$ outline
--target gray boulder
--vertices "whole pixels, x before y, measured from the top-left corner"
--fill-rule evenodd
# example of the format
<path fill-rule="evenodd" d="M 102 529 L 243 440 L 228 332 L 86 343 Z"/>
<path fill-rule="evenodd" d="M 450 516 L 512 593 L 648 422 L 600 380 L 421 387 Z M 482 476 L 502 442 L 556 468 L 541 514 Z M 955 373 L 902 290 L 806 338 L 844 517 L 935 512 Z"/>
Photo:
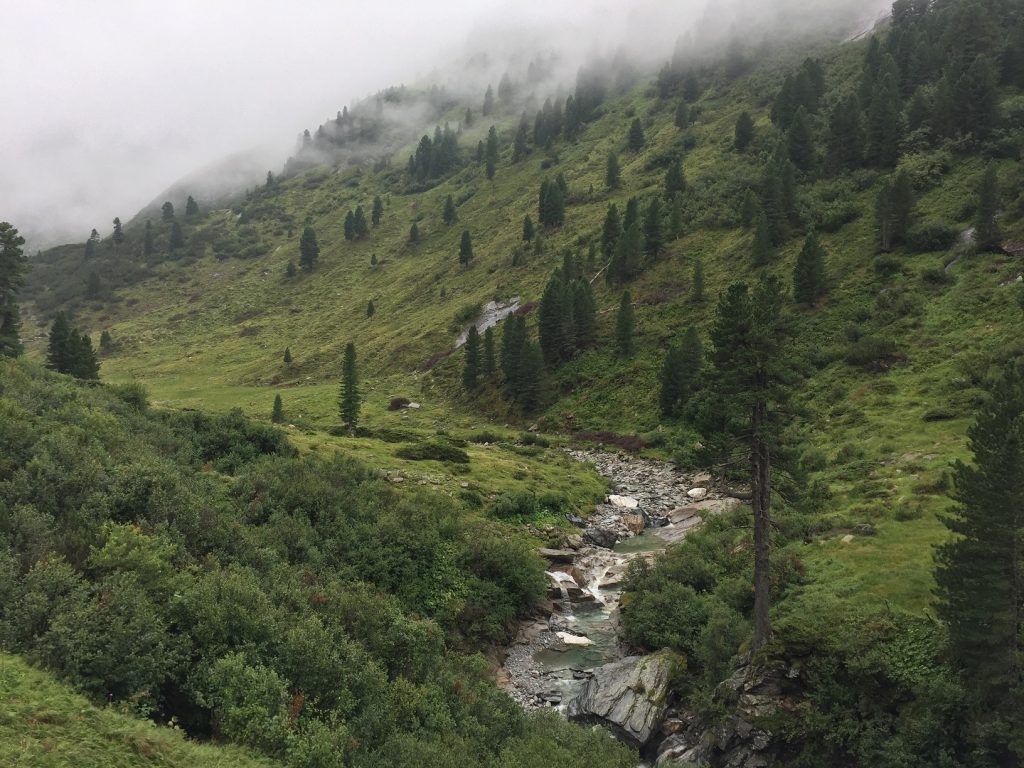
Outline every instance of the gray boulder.
<path fill-rule="evenodd" d="M 604 725 L 624 741 L 642 749 L 658 731 L 669 702 L 668 682 L 673 664 L 668 654 L 663 652 L 648 656 L 633 656 L 596 668 L 580 692 L 568 705 L 567 714 L 570 719 Z"/>

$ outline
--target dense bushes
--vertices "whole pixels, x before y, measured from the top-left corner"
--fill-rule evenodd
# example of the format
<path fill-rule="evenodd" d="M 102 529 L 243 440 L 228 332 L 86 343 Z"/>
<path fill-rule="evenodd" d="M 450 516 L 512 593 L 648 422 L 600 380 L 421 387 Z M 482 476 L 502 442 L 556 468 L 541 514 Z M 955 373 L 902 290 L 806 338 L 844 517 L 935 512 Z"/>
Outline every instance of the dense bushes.
<path fill-rule="evenodd" d="M 295 766 L 472 765 L 526 766 L 541 747 L 553 754 L 571 742 L 590 766 L 630 766 L 629 752 L 596 735 L 559 721 L 531 720 L 493 684 L 490 667 L 472 651 L 508 637 L 516 619 L 533 606 L 544 590 L 543 564 L 526 541 L 503 523 L 470 516 L 447 498 L 424 492 L 400 492 L 353 460 L 298 457 L 278 431 L 249 422 L 240 414 L 146 413 L 143 393 L 84 388 L 30 366 L 4 362 L 0 377 L 0 437 L 5 448 L 0 464 L 0 644 L 47 666 L 94 698 L 179 723 L 194 736 L 214 735 L 243 743 Z"/>

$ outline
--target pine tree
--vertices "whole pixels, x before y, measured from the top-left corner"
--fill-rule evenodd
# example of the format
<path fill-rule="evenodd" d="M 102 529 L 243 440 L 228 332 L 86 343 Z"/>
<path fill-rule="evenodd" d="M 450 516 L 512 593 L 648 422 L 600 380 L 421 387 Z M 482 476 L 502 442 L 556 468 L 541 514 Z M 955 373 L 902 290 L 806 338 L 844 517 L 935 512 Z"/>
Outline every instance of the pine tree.
<path fill-rule="evenodd" d="M 681 161 L 679 157 L 675 157 L 670 163 L 665 176 L 665 190 L 666 196 L 670 198 L 676 194 L 683 194 L 686 190 L 687 184 Z"/>
<path fill-rule="evenodd" d="M 645 212 L 643 221 L 644 231 L 644 250 L 650 257 L 655 258 L 661 253 L 664 245 L 663 219 L 660 198 L 654 197 L 650 202 Z"/>
<path fill-rule="evenodd" d="M 496 358 L 493 327 L 488 327 L 485 331 L 483 337 L 482 371 L 485 378 L 489 381 L 493 381 L 496 373 Z"/>
<path fill-rule="evenodd" d="M 489 84 L 486 90 L 482 107 L 482 113 L 484 116 L 488 116 L 494 112 L 494 96 L 492 88 Z"/>
<path fill-rule="evenodd" d="M 956 667 L 983 714 L 987 731 L 1000 720 L 1004 733 L 1021 733 L 1024 728 L 1024 690 L 1021 686 L 1024 664 L 1021 648 L 1024 635 L 1024 507 L 1024 374 L 1019 363 L 1010 362 L 992 385 L 985 401 L 978 408 L 975 423 L 968 431 L 972 463 L 955 462 L 956 507 L 942 521 L 957 536 L 937 549 L 935 575 L 939 614 L 947 624 Z"/>
<path fill-rule="evenodd" d="M 186 202 L 185 215 L 188 218 L 193 218 L 199 214 L 199 206 L 193 197 L 189 195 Z"/>
<path fill-rule="evenodd" d="M 601 248 L 605 260 L 611 259 L 617 244 L 622 235 L 622 225 L 616 204 L 613 203 L 608 206 L 602 229 Z"/>
<path fill-rule="evenodd" d="M 531 414 L 541 405 L 543 394 L 544 366 L 543 356 L 539 344 L 526 341 L 521 350 L 518 374 L 518 386 L 516 394 L 516 400 L 524 414 Z"/>
<path fill-rule="evenodd" d="M 94 228 L 87 239 L 84 250 L 84 259 L 87 260 L 93 259 L 96 255 L 97 248 L 100 240 L 98 231 Z"/>
<path fill-rule="evenodd" d="M 567 306 L 566 284 L 560 270 L 555 270 L 547 282 L 538 307 L 538 333 L 541 350 L 546 364 L 553 367 L 568 358 L 569 345 L 566 338 L 566 327 L 565 320 L 567 313 L 571 318 L 571 306 Z"/>
<path fill-rule="evenodd" d="M 414 245 L 418 243 L 420 239 L 420 235 L 417 223 L 413 222 L 410 228 L 409 235 L 409 243 Z"/>
<path fill-rule="evenodd" d="M 273 403 L 271 418 L 271 422 L 275 424 L 280 424 L 284 422 L 283 404 L 280 394 L 276 394 Z"/>
<path fill-rule="evenodd" d="M 290 259 L 289 260 L 286 265 L 285 274 L 286 278 L 294 278 L 297 272 L 296 266 L 294 260 Z"/>
<path fill-rule="evenodd" d="M 734 132 L 734 146 L 737 151 L 741 152 L 745 152 L 753 140 L 755 127 L 752 117 L 747 111 L 741 113 L 736 122 Z"/>
<path fill-rule="evenodd" d="M 371 267 L 375 267 L 378 265 L 378 261 L 375 251 L 373 254 L 372 252 L 370 259 L 370 263 Z"/>
<path fill-rule="evenodd" d="M 529 151 L 528 142 L 527 124 L 521 122 L 514 137 L 512 159 L 512 163 L 517 163 L 526 157 Z"/>
<path fill-rule="evenodd" d="M 902 244 L 905 240 L 911 226 L 914 209 L 914 199 L 912 182 L 909 175 L 905 170 L 901 170 L 896 176 L 892 186 L 891 208 L 892 216 L 892 244 Z"/>
<path fill-rule="evenodd" d="M 635 222 L 632 226 L 625 230 L 617 242 L 608 271 L 608 281 L 622 283 L 635 277 L 641 272 L 643 247 L 643 236 L 639 222 Z"/>
<path fill-rule="evenodd" d="M 161 208 L 162 219 L 165 223 L 173 220 L 175 215 L 174 206 L 170 201 L 166 201 Z"/>
<path fill-rule="evenodd" d="M 274 176 L 272 171 L 268 170 L 266 178 L 265 188 L 269 190 L 274 186 L 275 180 Z"/>
<path fill-rule="evenodd" d="M 300 265 L 304 271 L 308 272 L 312 271 L 319 257 L 320 249 L 315 231 L 312 227 L 307 225 L 304 229 L 299 245 L 300 256 L 299 261 Z"/>
<path fill-rule="evenodd" d="M 646 143 L 646 139 L 642 124 L 639 118 L 634 118 L 629 130 L 627 139 L 627 143 L 630 150 L 636 152 L 640 151 Z"/>
<path fill-rule="evenodd" d="M 453 224 L 457 221 L 457 214 L 452 195 L 449 194 L 446 198 L 444 205 L 442 218 L 444 223 L 449 226 Z"/>
<path fill-rule="evenodd" d="M 545 227 L 559 227 L 564 223 L 565 211 L 565 204 L 563 187 L 556 181 L 543 180 L 541 184 L 538 199 L 538 222 Z"/>
<path fill-rule="evenodd" d="M 902 110 L 897 82 L 893 74 L 885 74 L 874 90 L 868 111 L 867 132 L 867 158 L 872 164 L 883 167 L 891 167 L 895 165 L 899 155 L 899 145 L 902 135 Z"/>
<path fill-rule="evenodd" d="M 678 103 L 674 116 L 674 123 L 676 127 L 682 130 L 687 128 L 690 123 L 690 115 L 688 106 L 685 101 Z"/>
<path fill-rule="evenodd" d="M 589 348 L 595 343 L 597 334 L 597 307 L 595 298 L 590 283 L 586 280 L 580 279 L 573 282 L 570 288 L 572 292 L 572 320 L 576 350 L 583 350 Z"/>
<path fill-rule="evenodd" d="M 464 389 L 471 392 L 477 388 L 480 368 L 480 338 L 476 325 L 470 325 L 465 345 L 464 344 L 465 354 L 462 379 Z"/>
<path fill-rule="evenodd" d="M 825 163 L 827 172 L 833 175 L 859 167 L 863 163 L 865 146 L 865 135 L 860 103 L 856 95 L 852 94 L 835 105 L 829 116 Z"/>
<path fill-rule="evenodd" d="M 369 300 L 367 304 L 366 311 L 366 318 L 372 318 L 375 313 L 375 308 L 373 300 Z"/>
<path fill-rule="evenodd" d="M 108 329 L 104 329 L 101 333 L 100 337 L 99 348 L 101 352 L 107 352 L 112 348 L 113 344 L 112 337 Z"/>
<path fill-rule="evenodd" d="M 20 236 L 17 229 L 7 222 L 0 222 L 0 356 L 13 357 L 20 355 L 23 349 L 20 339 L 21 321 L 17 297 L 23 285 L 28 262 L 23 252 L 24 238 Z"/>
<path fill-rule="evenodd" d="M 86 298 L 92 300 L 98 299 L 101 291 L 101 282 L 98 272 L 94 269 L 88 275 L 86 287 Z"/>
<path fill-rule="evenodd" d="M 617 156 L 615 152 L 609 152 L 606 165 L 606 187 L 611 190 L 617 189 L 620 185 L 620 168 Z"/>
<path fill-rule="evenodd" d="M 183 231 L 179 222 L 173 221 L 171 224 L 171 229 L 168 244 L 171 251 L 177 250 L 185 245 L 185 241 Z"/>
<path fill-rule="evenodd" d="M 374 197 L 371 213 L 371 221 L 373 226 L 375 227 L 379 225 L 381 221 L 384 209 L 383 202 L 379 195 Z"/>
<path fill-rule="evenodd" d="M 754 192 L 748 188 L 744 196 L 740 213 L 741 223 L 744 229 L 750 229 L 753 225 L 760 213 L 760 205 Z"/>
<path fill-rule="evenodd" d="M 768 265 L 772 261 L 774 254 L 774 250 L 767 217 L 762 213 L 757 216 L 754 230 L 754 234 L 751 247 L 754 265 L 758 267 L 763 267 Z"/>
<path fill-rule="evenodd" d="M 987 55 L 978 55 L 954 85 L 954 101 L 955 109 L 953 119 L 960 133 L 964 135 L 971 134 L 981 138 L 987 137 L 996 126 L 999 106 L 998 71 L 994 61 Z"/>
<path fill-rule="evenodd" d="M 816 301 L 825 292 L 825 253 L 814 230 L 810 230 L 799 254 L 795 265 L 793 279 L 793 292 L 796 302 L 807 304 L 813 307 Z"/>
<path fill-rule="evenodd" d="M 507 395 L 514 397 L 518 389 L 521 363 L 523 350 L 527 342 L 527 333 L 525 319 L 522 315 L 512 315 L 503 323 L 503 329 L 500 361 Z"/>
<path fill-rule="evenodd" d="M 344 236 L 347 241 L 351 241 L 355 239 L 355 213 L 350 209 L 346 214 L 344 222 Z"/>
<path fill-rule="evenodd" d="M 119 217 L 115 217 L 113 221 L 112 240 L 115 247 L 115 253 L 124 240 L 124 235 L 121 222 Z"/>
<path fill-rule="evenodd" d="M 290 347 L 286 347 L 283 357 L 283 362 L 285 365 L 289 365 L 292 363 L 293 359 L 292 355 L 290 351 Z"/>
<path fill-rule="evenodd" d="M 975 241 L 978 248 L 983 251 L 997 249 L 1000 243 L 1001 233 L 996 218 L 998 210 L 998 191 L 996 170 L 994 166 L 989 166 L 983 175 L 978 188 L 976 209 L 974 225 L 975 231 Z"/>
<path fill-rule="evenodd" d="M 817 163 L 813 129 L 807 110 L 801 105 L 797 110 L 792 120 L 787 136 L 787 143 L 790 159 L 797 168 L 805 173 L 812 173 L 816 167 Z"/>
<path fill-rule="evenodd" d="M 486 176 L 489 180 L 493 180 L 497 163 L 499 147 L 496 127 L 492 125 L 489 130 L 487 138 L 485 150 L 486 170 Z"/>
<path fill-rule="evenodd" d="M 684 224 L 682 195 L 678 193 L 672 196 L 669 214 L 668 230 L 667 233 L 670 239 L 676 239 L 680 237 L 683 232 Z"/>
<path fill-rule="evenodd" d="M 523 241 L 528 242 L 532 241 L 535 233 L 532 220 L 530 216 L 526 215 L 523 222 L 523 228 L 522 237 Z"/>
<path fill-rule="evenodd" d="M 464 267 L 468 267 L 473 257 L 473 250 L 471 236 L 469 230 L 464 230 L 460 241 L 459 260 L 460 264 Z"/>
<path fill-rule="evenodd" d="M 695 302 L 702 302 L 704 299 L 704 272 L 702 260 L 698 258 L 695 262 L 694 265 L 691 283 L 691 299 Z"/>
<path fill-rule="evenodd" d="M 361 205 L 356 207 L 353 219 L 353 233 L 354 239 L 362 239 L 366 237 L 369 230 L 363 207 Z"/>
<path fill-rule="evenodd" d="M 633 349 L 634 315 L 631 295 L 628 290 L 623 292 L 616 320 L 616 348 L 619 355 L 623 357 L 628 357 L 632 355 Z"/>
<path fill-rule="evenodd" d="M 624 231 L 628 230 L 634 225 L 639 223 L 640 216 L 639 209 L 639 200 L 635 197 L 631 197 L 627 202 L 625 212 L 623 217 L 622 226 Z"/>
<path fill-rule="evenodd" d="M 155 250 L 154 237 L 152 223 L 149 219 L 146 222 L 144 233 L 143 254 L 146 259 L 152 256 Z"/>
<path fill-rule="evenodd" d="M 698 388 L 702 373 L 703 359 L 703 348 L 698 331 L 694 326 L 690 326 L 685 333 L 681 344 L 672 344 L 664 361 L 660 377 L 661 386 L 659 400 L 663 415 L 671 417 L 678 414 L 682 407 L 686 405 Z"/>
<path fill-rule="evenodd" d="M 358 422 L 361 400 L 358 385 L 358 376 L 355 345 L 350 341 L 346 346 L 344 352 L 341 389 L 339 400 L 339 412 L 343 423 L 351 434 L 355 433 Z"/>
<path fill-rule="evenodd" d="M 79 335 L 73 328 L 69 338 L 69 350 L 70 364 L 67 373 L 82 380 L 92 381 L 99 379 L 99 363 L 88 334 L 83 333 Z"/>
<path fill-rule="evenodd" d="M 761 650 L 772 635 L 769 611 L 771 573 L 770 569 L 771 431 L 769 419 L 772 404 L 782 399 L 780 382 L 783 376 L 782 327 L 779 317 L 782 295 L 776 278 L 764 276 L 751 294 L 745 283 L 733 283 L 719 301 L 711 336 L 716 374 L 716 387 L 726 398 L 734 413 L 749 421 L 749 429 L 744 429 L 750 450 L 752 505 L 754 521 L 753 543 L 754 555 L 754 632 L 751 647 L 754 652 Z"/>
<path fill-rule="evenodd" d="M 70 340 L 73 332 L 70 326 L 65 313 L 61 311 L 56 315 L 49 332 L 46 362 L 47 367 L 59 373 L 69 372 L 72 362 L 69 355 Z"/>

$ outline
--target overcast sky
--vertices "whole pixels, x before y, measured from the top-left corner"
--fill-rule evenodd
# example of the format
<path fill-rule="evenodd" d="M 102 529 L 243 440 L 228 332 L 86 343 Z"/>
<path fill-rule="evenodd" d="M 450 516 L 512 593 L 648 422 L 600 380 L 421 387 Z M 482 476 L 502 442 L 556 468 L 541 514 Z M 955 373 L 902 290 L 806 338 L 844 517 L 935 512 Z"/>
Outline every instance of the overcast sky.
<path fill-rule="evenodd" d="M 663 50 L 701 14 L 706 0 L 591 0 L 379 0 L 372 2 L 345 0 L 89 0 L 0 0 L 0 83 L 4 107 L 0 127 L 0 220 L 9 220 L 28 235 L 83 241 L 93 225 L 105 235 L 115 214 L 126 220 L 178 178 L 231 153 L 263 146 L 279 168 L 302 128 L 314 128 L 345 104 L 388 85 L 413 82 L 464 53 L 469 43 L 508 23 L 539 29 L 573 29 L 570 38 L 577 47 L 606 48 L 628 34 L 646 50 Z M 859 5 L 858 0 L 815 0 Z"/>

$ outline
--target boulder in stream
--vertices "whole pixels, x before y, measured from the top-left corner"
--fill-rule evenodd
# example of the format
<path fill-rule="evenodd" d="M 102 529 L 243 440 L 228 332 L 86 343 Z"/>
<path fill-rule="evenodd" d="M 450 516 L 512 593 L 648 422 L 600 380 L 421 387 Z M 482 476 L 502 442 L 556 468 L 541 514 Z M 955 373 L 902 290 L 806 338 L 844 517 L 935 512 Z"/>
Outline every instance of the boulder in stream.
<path fill-rule="evenodd" d="M 673 663 L 669 655 L 663 652 L 647 656 L 633 656 L 596 668 L 580 692 L 568 705 L 567 714 L 570 719 L 604 725 L 624 741 L 641 749 L 646 746 L 659 729 L 669 702 L 669 678 Z"/>

